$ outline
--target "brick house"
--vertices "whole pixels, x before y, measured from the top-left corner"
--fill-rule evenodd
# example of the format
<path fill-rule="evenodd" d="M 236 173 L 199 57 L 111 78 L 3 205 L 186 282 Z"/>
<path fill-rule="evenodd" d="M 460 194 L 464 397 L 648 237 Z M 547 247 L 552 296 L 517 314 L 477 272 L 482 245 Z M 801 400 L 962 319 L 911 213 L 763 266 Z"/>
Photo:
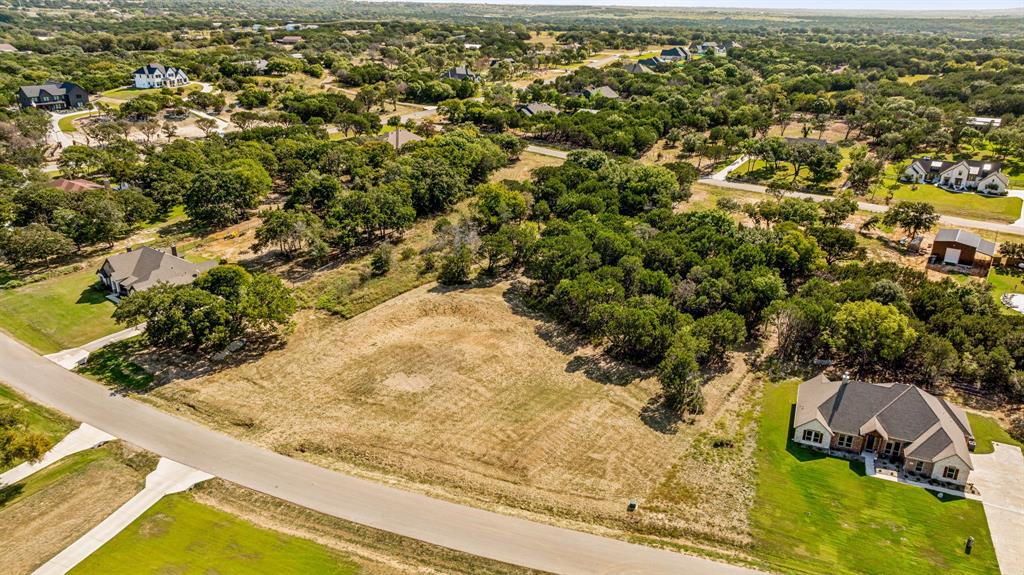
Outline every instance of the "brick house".
<path fill-rule="evenodd" d="M 901 466 L 903 472 L 913 477 L 964 487 L 973 468 L 970 453 L 974 446 L 974 439 L 965 411 L 912 385 L 893 383 L 877 384 L 850 380 L 830 381 L 822 374 L 800 384 L 794 416 L 792 439 L 797 444 L 838 455 L 869 455 Z"/>

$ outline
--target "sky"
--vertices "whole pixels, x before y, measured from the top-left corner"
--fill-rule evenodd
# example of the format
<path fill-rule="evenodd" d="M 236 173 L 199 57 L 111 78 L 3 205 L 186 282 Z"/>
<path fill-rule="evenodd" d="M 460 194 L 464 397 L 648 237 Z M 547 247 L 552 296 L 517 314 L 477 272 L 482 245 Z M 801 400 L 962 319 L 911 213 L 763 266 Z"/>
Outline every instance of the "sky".
<path fill-rule="evenodd" d="M 425 0 L 450 3 L 500 4 L 581 5 L 604 6 L 645 6 L 670 8 L 675 7 L 697 7 L 787 9 L 846 10 L 952 10 L 1019 9 L 1024 17 L 1024 0 L 645 0 L 644 0 Z"/>

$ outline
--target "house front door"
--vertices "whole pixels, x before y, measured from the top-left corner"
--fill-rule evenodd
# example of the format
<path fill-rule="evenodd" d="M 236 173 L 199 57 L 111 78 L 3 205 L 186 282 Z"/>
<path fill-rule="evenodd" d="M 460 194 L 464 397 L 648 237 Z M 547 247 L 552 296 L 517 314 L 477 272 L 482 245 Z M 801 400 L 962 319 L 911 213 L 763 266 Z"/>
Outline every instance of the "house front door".
<path fill-rule="evenodd" d="M 873 451 L 875 446 L 875 435 L 868 435 L 865 442 L 864 450 L 869 451 Z"/>

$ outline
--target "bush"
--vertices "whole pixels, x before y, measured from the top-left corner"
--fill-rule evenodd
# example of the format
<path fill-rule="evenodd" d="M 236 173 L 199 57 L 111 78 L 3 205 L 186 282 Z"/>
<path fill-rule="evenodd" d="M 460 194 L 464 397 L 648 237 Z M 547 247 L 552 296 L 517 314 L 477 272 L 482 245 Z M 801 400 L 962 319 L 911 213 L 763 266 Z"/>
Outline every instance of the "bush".
<path fill-rule="evenodd" d="M 468 283 L 472 264 L 472 254 L 470 249 L 466 245 L 450 253 L 443 259 L 438 280 L 441 284 L 448 285 L 455 285 Z"/>
<path fill-rule="evenodd" d="M 392 258 L 392 250 L 389 245 L 383 244 L 373 251 L 371 259 L 371 270 L 373 276 L 383 276 L 390 270 Z"/>

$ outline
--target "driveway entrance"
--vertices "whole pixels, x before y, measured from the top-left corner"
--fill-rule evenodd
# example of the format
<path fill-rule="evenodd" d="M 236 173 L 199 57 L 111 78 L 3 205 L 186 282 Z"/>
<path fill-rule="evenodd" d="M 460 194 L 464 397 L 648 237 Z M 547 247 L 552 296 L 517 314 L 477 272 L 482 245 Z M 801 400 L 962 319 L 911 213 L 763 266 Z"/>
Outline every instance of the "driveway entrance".
<path fill-rule="evenodd" d="M 969 477 L 980 492 L 1000 568 L 1002 575 L 1019 575 L 1024 573 L 1024 453 L 1017 447 L 994 442 L 994 454 L 971 454 L 975 469 Z"/>

